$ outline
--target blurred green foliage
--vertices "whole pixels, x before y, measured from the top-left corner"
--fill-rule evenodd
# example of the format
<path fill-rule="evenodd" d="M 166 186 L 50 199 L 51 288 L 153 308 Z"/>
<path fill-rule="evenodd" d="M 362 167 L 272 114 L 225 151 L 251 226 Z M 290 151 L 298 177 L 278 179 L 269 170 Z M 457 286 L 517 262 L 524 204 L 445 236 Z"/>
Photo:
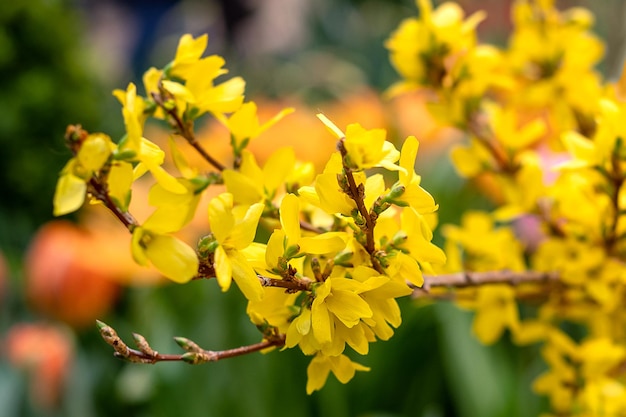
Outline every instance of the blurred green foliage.
<path fill-rule="evenodd" d="M 1 2 L 0 7 L 0 179 L 3 191 L 0 200 L 0 248 L 15 255 L 17 250 L 24 248 L 32 231 L 40 224 L 52 217 L 51 199 L 54 191 L 56 174 L 61 170 L 69 154 L 63 143 L 63 135 L 67 124 L 80 122 L 87 126 L 95 125 L 99 116 L 99 106 L 103 93 L 84 63 L 84 50 L 81 46 L 80 16 L 70 9 L 68 1 L 52 0 L 17 0 Z"/>

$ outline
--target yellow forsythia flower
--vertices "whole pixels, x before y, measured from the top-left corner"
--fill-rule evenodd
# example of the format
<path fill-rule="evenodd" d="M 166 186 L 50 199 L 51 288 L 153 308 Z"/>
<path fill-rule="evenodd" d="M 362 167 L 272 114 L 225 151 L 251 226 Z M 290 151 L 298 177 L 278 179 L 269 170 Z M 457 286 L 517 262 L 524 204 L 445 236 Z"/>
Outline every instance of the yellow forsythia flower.
<path fill-rule="evenodd" d="M 339 252 L 345 248 L 348 237 L 345 232 L 328 232 L 308 237 L 302 237 L 299 220 L 300 212 L 300 205 L 299 198 L 293 194 L 286 194 L 282 201 L 280 208 L 280 222 L 285 235 L 285 241 L 284 246 L 286 250 L 291 246 L 298 246 L 301 253 L 316 254 L 321 254 Z"/>
<path fill-rule="evenodd" d="M 282 147 L 275 151 L 268 159 L 263 168 L 259 167 L 253 154 L 247 150 L 243 150 L 241 156 L 242 161 L 239 170 L 225 169 L 222 174 L 228 192 L 232 194 L 235 202 L 240 204 L 249 205 L 263 201 L 272 201 L 287 177 L 292 171 L 295 165 L 295 153 L 293 147 Z"/>
<path fill-rule="evenodd" d="M 282 110 L 265 123 L 260 124 L 257 113 L 257 105 L 253 102 L 245 103 L 227 118 L 219 118 L 230 131 L 232 144 L 236 154 L 239 154 L 247 144 L 284 117 L 295 110 L 292 108 L 286 108 Z"/>
<path fill-rule="evenodd" d="M 62 170 L 57 184 L 53 201 L 53 215 L 58 216 L 63 215 L 78 210 L 84 202 L 86 196 L 87 184 L 94 174 L 101 170 L 108 160 L 115 147 L 109 136 L 100 133 L 89 134 L 81 144 L 76 156 L 69 161 Z"/>
<path fill-rule="evenodd" d="M 175 237 L 165 234 L 158 233 L 144 227 L 136 227 L 133 231 L 131 246 L 131 250 L 133 257 L 138 264 L 146 266 L 151 263 L 166 277 L 178 283 L 184 283 L 192 279 L 197 273 L 199 262 L 195 251 L 185 243 Z"/>
<path fill-rule="evenodd" d="M 258 203 L 245 207 L 245 211 L 233 209 L 233 195 L 229 193 L 224 193 L 212 199 L 209 205 L 209 218 L 211 230 L 219 245 L 215 251 L 214 266 L 218 283 L 224 292 L 228 290 L 233 279 L 248 300 L 260 300 L 263 295 L 263 289 L 254 270 L 240 251 L 251 245 L 255 235 L 258 222 L 264 208 L 264 204 Z"/>
<path fill-rule="evenodd" d="M 324 385 L 331 370 L 340 382 L 345 383 L 352 379 L 356 371 L 369 371 L 370 368 L 357 363 L 353 362 L 345 355 L 329 356 L 318 354 L 312 360 L 307 369 L 307 386 L 306 388 L 308 395 L 315 391 L 321 389 Z"/>

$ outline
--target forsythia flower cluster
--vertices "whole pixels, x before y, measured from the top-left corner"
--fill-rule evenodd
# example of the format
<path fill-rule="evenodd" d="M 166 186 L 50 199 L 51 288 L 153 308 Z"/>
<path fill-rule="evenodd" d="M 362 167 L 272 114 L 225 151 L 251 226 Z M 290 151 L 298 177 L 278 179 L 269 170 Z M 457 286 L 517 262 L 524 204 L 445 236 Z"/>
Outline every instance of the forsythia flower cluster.
<path fill-rule="evenodd" d="M 394 95 L 410 89 L 427 90 L 431 112 L 442 123 L 456 126 L 467 133 L 469 143 L 456 146 L 450 155 L 459 173 L 483 186 L 496 202 L 493 212 L 466 212 L 460 226 L 444 226 L 449 270 L 486 271 L 498 270 L 521 271 L 529 269 L 559 273 L 559 281 L 540 284 L 490 285 L 456 291 L 460 305 L 476 311 L 473 331 L 483 343 L 494 343 L 507 329 L 517 344 L 542 342 L 542 352 L 549 369 L 535 380 L 534 391 L 548 396 L 555 415 L 598 416 L 626 415 L 626 315 L 623 307 L 626 288 L 626 217 L 626 143 L 626 97 L 624 74 L 617 84 L 604 84 L 594 67 L 603 54 L 603 45 L 590 31 L 594 17 L 582 7 L 559 12 L 551 0 L 519 0 L 514 2 L 512 16 L 514 27 L 506 49 L 479 43 L 474 30 L 486 14 L 479 12 L 466 18 L 459 5 L 447 2 L 434 9 L 428 0 L 417 0 L 421 17 L 404 20 L 387 42 L 393 64 L 404 79 L 389 91 Z M 540 303 L 535 316 L 521 318 L 517 302 L 527 299 Z M 580 325 L 585 334 L 575 336 L 566 334 L 568 323 Z"/>
<path fill-rule="evenodd" d="M 54 199 L 54 214 L 61 215 L 77 210 L 86 199 L 109 207 L 131 232 L 131 252 L 138 264 L 151 264 L 170 279 L 181 284 L 195 278 L 214 278 L 225 292 L 234 282 L 248 300 L 247 313 L 266 337 L 284 336 L 284 348 L 299 347 L 303 354 L 313 356 L 308 369 L 307 393 L 321 389 L 331 371 L 343 383 L 367 368 L 344 355 L 346 345 L 361 355 L 367 354 L 370 342 L 389 339 L 402 320 L 396 298 L 412 293 L 408 284 L 422 286 L 424 273 L 433 273 L 433 266 L 445 263 L 444 252 L 431 243 L 433 213 L 438 209 L 432 196 L 420 186 L 420 177 L 414 169 L 418 146 L 416 137 L 408 137 L 399 151 L 386 137 L 386 131 L 351 124 L 343 131 L 322 115 L 318 116 L 339 143 L 322 172 L 316 174 L 311 163 L 297 161 L 292 147 L 278 149 L 261 167 L 246 146 L 266 129 L 293 110 L 287 108 L 262 125 L 258 120 L 255 102 L 244 102 L 244 81 L 237 76 L 222 82 L 224 59 L 215 55 L 204 57 L 208 36 L 182 36 L 174 60 L 163 69 L 150 68 L 143 77 L 145 95 L 140 95 L 134 83 L 113 93 L 121 103 L 126 134 L 116 143 L 104 133 L 88 133 L 77 126 L 68 130 L 67 142 L 74 155 L 61 173 Z M 199 145 L 194 136 L 194 122 L 207 112 L 229 129 L 233 155 L 232 167 L 221 164 Z M 214 184 L 224 184 L 226 191 L 210 200 L 206 216 L 212 231 L 193 247 L 173 236 L 193 219 L 201 196 Z M 144 137 L 144 126 L 148 118 L 165 119 L 177 139 L 169 141 L 169 151 L 179 173 L 174 175 L 162 168 L 166 152 Z M 141 224 L 129 212 L 133 182 L 149 172 L 155 181 L 148 198 L 155 211 Z M 178 145 L 184 139 L 197 150 L 214 169 L 207 173 L 189 165 Z M 398 180 L 387 185 L 381 172 L 372 173 L 370 168 L 383 168 Z M 268 241 L 254 241 L 260 226 L 269 231 Z"/>

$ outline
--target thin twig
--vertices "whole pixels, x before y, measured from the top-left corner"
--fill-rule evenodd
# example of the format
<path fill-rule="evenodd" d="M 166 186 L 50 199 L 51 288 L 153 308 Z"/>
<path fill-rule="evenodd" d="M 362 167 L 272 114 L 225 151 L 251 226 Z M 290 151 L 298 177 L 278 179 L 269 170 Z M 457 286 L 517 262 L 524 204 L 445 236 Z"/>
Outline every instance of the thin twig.
<path fill-rule="evenodd" d="M 135 227 L 139 225 L 138 221 L 128 212 L 123 211 L 117 206 L 108 193 L 108 187 L 105 180 L 106 176 L 105 171 L 107 172 L 110 167 L 107 162 L 102 170 L 96 174 L 93 174 L 88 183 L 89 188 L 88 192 L 93 197 L 104 204 L 120 221 L 131 232 Z M 65 137 L 65 141 L 67 146 L 74 156 L 77 155 L 83 142 L 85 141 L 89 134 L 81 125 L 70 125 L 66 128 Z"/>
<path fill-rule="evenodd" d="M 210 155 L 200 144 L 197 140 L 193 131 L 188 123 L 185 123 L 179 115 L 176 107 L 171 108 L 164 103 L 162 94 L 160 94 L 153 92 L 152 96 L 156 104 L 160 106 L 166 113 L 169 116 L 173 126 L 176 130 L 176 133 L 183 137 L 205 160 L 219 171 L 223 171 L 226 167 Z"/>
<path fill-rule="evenodd" d="M 356 203 L 358 211 L 365 221 L 365 224 L 359 226 L 366 236 L 366 243 L 365 248 L 369 255 L 375 270 L 384 275 L 384 269 L 378 260 L 375 255 L 376 252 L 374 236 L 374 230 L 376 223 L 376 219 L 368 210 L 364 202 L 365 197 L 364 192 L 364 186 L 361 184 L 357 186 L 352 170 L 346 163 L 347 150 L 344 144 L 344 138 L 341 138 L 337 145 L 342 157 L 343 170 L 349 187 L 349 197 Z"/>
<path fill-rule="evenodd" d="M 449 274 L 435 275 L 424 275 L 424 283 L 421 288 L 409 283 L 409 286 L 414 289 L 413 297 L 427 297 L 431 289 L 436 287 L 459 288 L 473 287 L 490 284 L 506 284 L 516 286 L 525 283 L 545 283 L 559 280 L 560 275 L 556 272 L 522 271 L 511 271 L 506 270 L 502 271 L 470 272 L 469 271 Z"/>
<path fill-rule="evenodd" d="M 89 182 L 90 194 L 105 205 L 131 233 L 135 227 L 139 226 L 139 223 L 130 212 L 121 210 L 112 200 L 108 192 L 106 185 L 102 184 L 97 177 L 92 177 Z"/>
<path fill-rule="evenodd" d="M 324 230 L 309 223 L 303 220 L 300 220 L 299 224 L 301 229 L 304 230 L 319 234 L 325 233 L 325 230 Z"/>
<path fill-rule="evenodd" d="M 311 287 L 312 281 L 299 279 L 297 280 L 288 280 L 271 278 L 260 275 L 257 275 L 260 281 L 262 286 L 267 287 L 271 287 L 284 288 L 291 291 L 311 291 Z"/>
<path fill-rule="evenodd" d="M 470 118 L 467 124 L 468 131 L 482 144 L 486 147 L 495 160 L 500 171 L 509 174 L 514 174 L 520 169 L 519 165 L 512 162 L 507 156 L 504 150 L 498 145 L 493 133 L 488 126 L 481 122 L 476 113 L 470 117 Z"/>
<path fill-rule="evenodd" d="M 191 364 L 197 364 L 209 362 L 215 362 L 220 360 L 248 354 L 256 352 L 273 347 L 280 347 L 284 345 L 286 336 L 281 334 L 271 335 L 261 342 L 226 350 L 216 351 L 207 350 L 200 348 L 197 344 L 186 338 L 175 338 L 176 342 L 188 352 L 181 354 L 162 354 L 153 350 L 143 336 L 135 334 L 133 336 L 140 350 L 134 349 L 127 346 L 112 327 L 100 321 L 96 321 L 103 340 L 115 350 L 114 356 L 135 363 L 144 363 L 153 364 L 158 362 L 171 361 L 182 361 Z"/>
<path fill-rule="evenodd" d="M 303 291 L 311 291 L 312 280 L 305 278 L 281 279 L 268 277 L 260 274 L 256 274 L 262 286 L 267 287 L 283 288 L 292 292 Z M 209 279 L 216 278 L 215 270 L 209 258 L 205 260 L 201 259 L 198 274 L 194 279 Z"/>

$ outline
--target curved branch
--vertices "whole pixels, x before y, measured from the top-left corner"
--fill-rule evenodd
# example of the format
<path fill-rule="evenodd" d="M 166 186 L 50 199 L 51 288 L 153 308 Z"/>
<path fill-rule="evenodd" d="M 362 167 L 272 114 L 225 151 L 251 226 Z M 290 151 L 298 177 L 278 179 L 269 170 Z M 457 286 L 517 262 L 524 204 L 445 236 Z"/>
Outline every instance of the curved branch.
<path fill-rule="evenodd" d="M 384 269 L 375 255 L 376 252 L 374 236 L 374 230 L 376 223 L 376 216 L 369 212 L 365 204 L 364 186 L 362 184 L 357 186 L 352 170 L 346 163 L 347 150 L 344 144 L 344 137 L 338 141 L 337 147 L 341 154 L 342 158 L 343 169 L 348 185 L 348 190 L 345 190 L 350 198 L 356 203 L 358 211 L 365 221 L 365 225 L 360 225 L 361 230 L 366 234 L 366 242 L 365 249 L 369 253 L 373 268 L 379 273 L 384 274 Z"/>
<path fill-rule="evenodd" d="M 141 335 L 134 333 L 133 337 L 138 349 L 131 348 L 120 338 L 112 327 L 100 321 L 96 321 L 102 338 L 108 344 L 115 350 L 114 356 L 127 361 L 135 363 L 144 363 L 153 364 L 158 362 L 171 361 L 182 361 L 191 364 L 197 364 L 217 361 L 256 352 L 273 347 L 280 347 L 284 345 L 286 336 L 282 334 L 265 334 L 265 340 L 258 343 L 220 351 L 205 350 L 192 341 L 181 337 L 175 338 L 176 343 L 188 352 L 181 354 L 161 354 L 151 348 L 145 338 Z"/>
<path fill-rule="evenodd" d="M 197 140 L 193 131 L 190 127 L 189 123 L 185 123 L 178 114 L 176 107 L 171 108 L 165 105 L 162 94 L 158 94 L 153 92 L 152 96 L 156 104 L 164 110 L 171 119 L 171 125 L 176 128 L 176 133 L 183 137 L 205 160 L 219 171 L 223 171 L 226 167 L 210 155 L 200 144 Z"/>
<path fill-rule="evenodd" d="M 472 272 L 468 271 L 434 276 L 424 275 L 424 284 L 421 288 L 409 283 L 409 285 L 414 291 L 412 296 L 416 298 L 423 297 L 429 297 L 430 289 L 438 287 L 457 288 L 477 287 L 478 286 L 492 284 L 506 284 L 516 286 L 525 283 L 542 283 L 555 282 L 559 280 L 560 274 L 556 272 L 522 271 L 511 271 L 507 270 L 503 271 Z"/>
<path fill-rule="evenodd" d="M 95 198 L 104 204 L 118 219 L 131 233 L 135 227 L 139 226 L 138 222 L 131 213 L 127 211 L 125 212 L 118 207 L 111 198 L 108 192 L 106 185 L 102 184 L 98 177 L 92 177 L 89 181 L 89 191 L 92 195 Z"/>

